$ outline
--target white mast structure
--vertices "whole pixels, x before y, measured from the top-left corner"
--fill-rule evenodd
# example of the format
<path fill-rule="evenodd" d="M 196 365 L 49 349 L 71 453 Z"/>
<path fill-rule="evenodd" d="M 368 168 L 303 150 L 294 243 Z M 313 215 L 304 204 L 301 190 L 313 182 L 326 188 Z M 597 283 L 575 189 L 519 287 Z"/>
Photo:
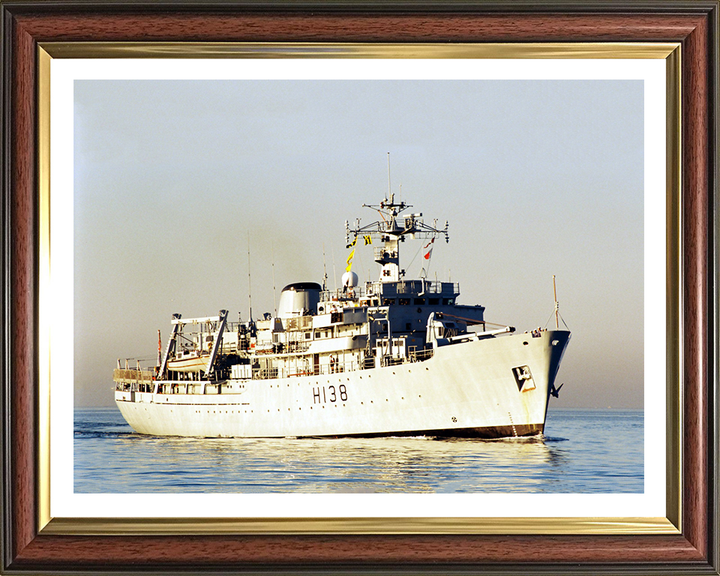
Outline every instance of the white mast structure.
<path fill-rule="evenodd" d="M 351 228 L 346 220 L 346 242 L 350 245 L 352 235 L 354 239 L 367 236 L 380 239 L 384 246 L 374 249 L 374 257 L 376 262 L 381 265 L 380 282 L 395 282 L 400 280 L 406 272 L 400 269 L 400 262 L 399 245 L 407 237 L 414 239 L 433 238 L 439 235 L 445 235 L 445 241 L 449 243 L 448 224 L 446 220 L 444 230 L 425 224 L 421 218 L 423 213 L 400 215 L 406 210 L 413 206 L 401 201 L 396 203 L 394 199 L 394 193 L 389 193 L 389 199 L 384 200 L 378 205 L 362 205 L 380 212 L 381 219 L 365 226 L 360 226 L 360 219 L 356 220 L 356 225 Z"/>

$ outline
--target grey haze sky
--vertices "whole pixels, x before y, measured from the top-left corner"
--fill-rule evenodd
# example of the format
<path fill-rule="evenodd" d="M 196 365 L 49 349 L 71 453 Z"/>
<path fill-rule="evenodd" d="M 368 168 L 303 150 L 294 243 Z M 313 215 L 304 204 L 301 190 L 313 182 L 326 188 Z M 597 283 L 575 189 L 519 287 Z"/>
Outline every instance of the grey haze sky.
<path fill-rule="evenodd" d="M 251 255 L 252 304 L 255 316 L 274 309 L 273 273 L 277 295 L 290 281 L 323 281 L 323 247 L 331 289 L 342 273 L 346 257 L 344 220 L 374 221 L 377 214 L 360 205 L 381 201 L 388 189 L 387 152 L 391 153 L 391 189 L 428 220 L 449 221 L 450 243 L 435 243 L 429 276 L 461 283 L 460 303 L 486 305 L 486 320 L 515 326 L 522 331 L 545 325 L 553 312 L 552 274 L 556 274 L 561 314 L 574 334 L 558 378 L 567 384 L 551 407 L 643 407 L 643 81 L 97 81 L 75 81 L 75 406 L 112 405 L 112 371 L 117 358 L 155 358 L 159 328 L 165 341 L 174 311 L 186 317 L 215 315 L 220 308 L 230 309 L 230 320 L 248 317 L 248 237 Z M 353 267 L 362 282 L 378 278 L 370 247 L 358 249 Z M 421 240 L 402 244 L 402 263 L 410 278 L 419 276 Z"/>

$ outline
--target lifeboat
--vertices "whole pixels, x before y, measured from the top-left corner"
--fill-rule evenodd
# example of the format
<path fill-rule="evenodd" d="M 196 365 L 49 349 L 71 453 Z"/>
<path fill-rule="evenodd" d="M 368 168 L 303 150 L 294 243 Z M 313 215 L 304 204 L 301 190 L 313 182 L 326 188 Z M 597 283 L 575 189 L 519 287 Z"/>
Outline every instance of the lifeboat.
<path fill-rule="evenodd" d="M 170 360 L 168 360 L 167 366 L 170 371 L 183 372 L 206 372 L 208 368 L 210 357 L 209 353 L 200 353 L 197 351 L 191 351 L 177 356 Z"/>

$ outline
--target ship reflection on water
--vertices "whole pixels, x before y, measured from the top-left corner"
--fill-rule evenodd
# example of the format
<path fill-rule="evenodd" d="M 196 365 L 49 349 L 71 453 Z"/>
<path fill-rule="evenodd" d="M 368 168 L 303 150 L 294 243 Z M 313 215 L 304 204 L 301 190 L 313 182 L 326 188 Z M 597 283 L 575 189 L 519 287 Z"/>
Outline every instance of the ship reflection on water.
<path fill-rule="evenodd" d="M 463 492 L 481 489 L 487 491 L 505 491 L 510 477 L 519 469 L 521 475 L 525 477 L 524 490 L 533 490 L 533 484 L 543 482 L 540 478 L 532 480 L 526 476 L 529 470 L 549 467 L 553 450 L 541 440 L 502 441 L 490 442 L 471 440 L 454 441 L 417 438 L 387 438 L 366 440 L 344 439 L 332 445 L 326 441 L 316 441 L 302 446 L 300 457 L 312 458 L 322 466 L 337 470 L 337 474 L 329 481 L 323 479 L 305 484 L 301 492 L 318 492 Z M 298 463 L 294 455 L 286 460 L 288 466 L 297 469 Z"/>
<path fill-rule="evenodd" d="M 507 481 L 515 475 L 525 478 L 520 485 L 523 491 L 539 490 L 548 478 L 536 472 L 553 468 L 553 461 L 563 456 L 552 445 L 539 438 L 531 439 L 492 441 L 473 440 L 453 441 L 424 438 L 322 439 L 219 439 L 148 437 L 131 434 L 118 440 L 118 450 L 128 454 L 140 448 L 147 458 L 156 463 L 163 462 L 168 474 L 181 474 L 183 484 L 164 486 L 170 492 L 269 492 L 332 493 L 433 492 L 500 491 L 514 490 Z"/>
<path fill-rule="evenodd" d="M 238 468 L 252 464 L 252 476 L 241 480 L 246 491 L 292 491 L 309 493 L 456 492 L 475 490 L 481 486 L 486 490 L 505 490 L 508 476 L 519 468 L 526 471 L 547 467 L 552 459 L 551 450 L 543 441 L 499 442 L 465 441 L 461 442 L 435 441 L 419 438 L 379 438 L 375 439 L 301 439 L 238 441 L 232 440 L 197 440 L 206 444 L 208 465 L 226 470 L 222 473 L 232 476 Z M 254 459 L 253 454 L 263 454 L 263 459 Z M 532 484 L 525 483 L 525 489 L 532 489 Z"/>
<path fill-rule="evenodd" d="M 132 432 L 115 410 L 78 410 L 75 418 L 75 492 L 89 493 L 419 493 L 496 492 L 554 493 L 583 492 L 641 492 L 643 488 L 643 444 L 631 439 L 642 437 L 643 417 L 642 411 L 560 411 L 549 414 L 549 435 L 531 438 L 492 440 L 441 440 L 429 438 L 245 439 L 188 438 L 139 435 Z"/>

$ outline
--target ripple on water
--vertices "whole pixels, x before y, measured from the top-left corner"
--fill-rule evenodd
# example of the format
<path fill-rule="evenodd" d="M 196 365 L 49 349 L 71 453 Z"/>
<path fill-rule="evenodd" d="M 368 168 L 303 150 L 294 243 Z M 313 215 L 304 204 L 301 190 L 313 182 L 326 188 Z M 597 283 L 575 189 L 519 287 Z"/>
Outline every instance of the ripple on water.
<path fill-rule="evenodd" d="M 636 493 L 644 490 L 643 451 L 643 415 L 641 411 L 551 411 L 548 416 L 548 436 L 491 440 L 417 437 L 314 439 L 222 439 L 157 437 L 134 434 L 116 409 L 75 410 L 75 491 L 87 493 L 198 492 L 252 493 L 424 493 L 479 492 Z"/>

